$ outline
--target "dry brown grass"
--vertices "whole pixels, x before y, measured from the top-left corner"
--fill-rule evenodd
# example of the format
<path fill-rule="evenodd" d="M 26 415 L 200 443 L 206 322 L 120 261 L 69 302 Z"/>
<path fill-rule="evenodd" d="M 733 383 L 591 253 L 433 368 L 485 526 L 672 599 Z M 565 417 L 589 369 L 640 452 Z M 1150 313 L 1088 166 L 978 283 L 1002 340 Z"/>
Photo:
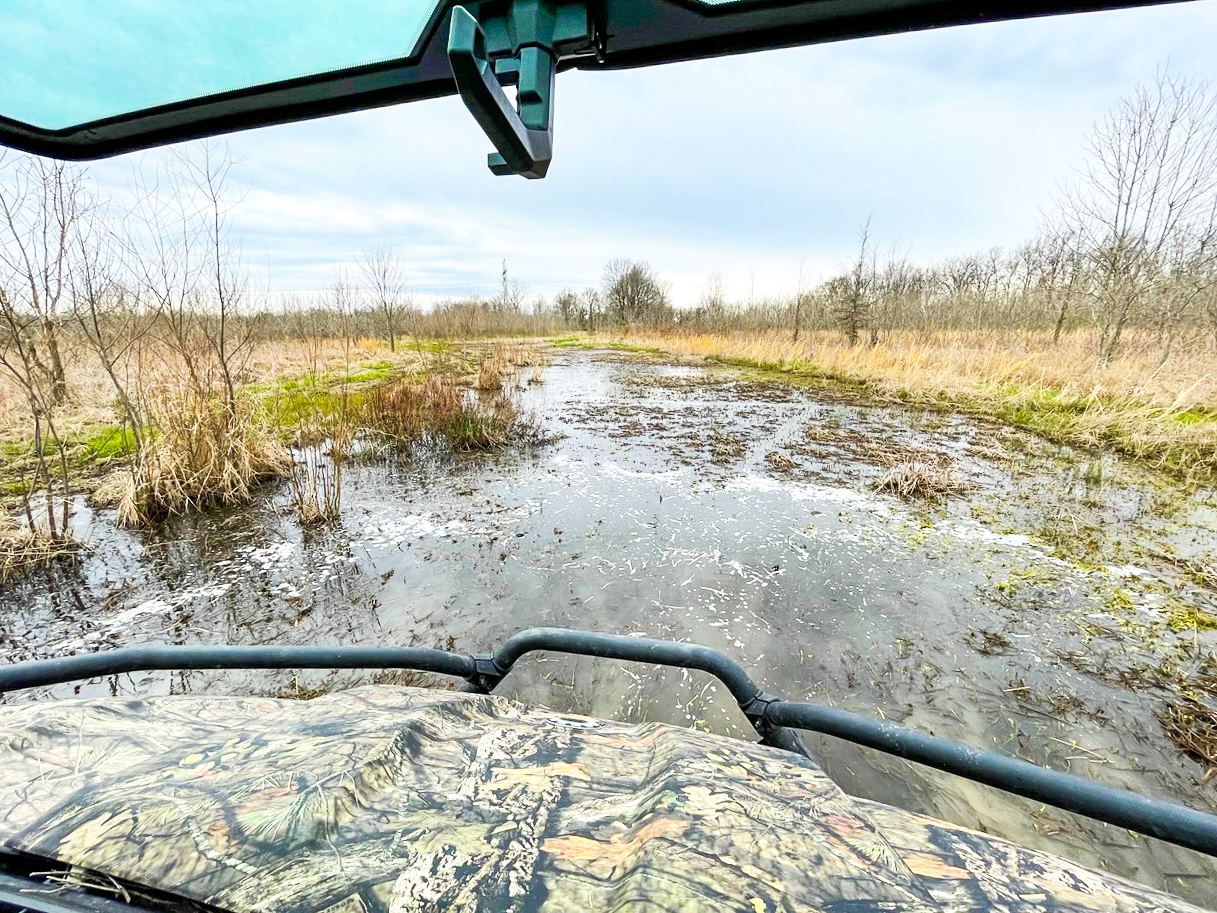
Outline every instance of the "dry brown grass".
<path fill-rule="evenodd" d="M 4 582 L 31 569 L 48 565 L 58 558 L 78 551 L 81 545 L 73 540 L 50 537 L 43 532 L 15 525 L 6 514 L 0 511 L 0 582 Z"/>
<path fill-rule="evenodd" d="M 952 460 L 943 455 L 928 452 L 914 458 L 895 461 L 873 485 L 876 490 L 888 492 L 906 500 L 916 500 L 938 501 L 950 495 L 959 494 L 974 487 L 970 482 L 957 474 Z"/>
<path fill-rule="evenodd" d="M 511 367 L 501 350 L 497 349 L 481 359 L 473 385 L 477 390 L 485 392 L 496 392 L 502 389 L 506 376 L 511 372 Z"/>
<path fill-rule="evenodd" d="M 1159 719 L 1167 735 L 1181 750 L 1206 767 L 1205 780 L 1211 779 L 1217 772 L 1217 710 L 1194 698 L 1185 696 L 1169 703 L 1159 715 Z"/>
<path fill-rule="evenodd" d="M 297 519 L 302 527 L 309 528 L 335 523 L 339 519 L 341 511 L 344 462 L 344 445 L 331 439 L 328 448 L 328 453 L 323 453 L 316 447 L 305 448 L 299 458 L 293 458 L 289 476 L 291 496 Z"/>
<path fill-rule="evenodd" d="M 254 418 L 249 403 L 239 400 L 232 415 L 218 398 L 186 395 L 161 401 L 153 411 L 155 434 L 133 464 L 114 473 L 93 494 L 97 503 L 116 506 L 119 526 L 143 525 L 203 507 L 248 503 L 258 483 L 288 474 L 292 458 L 274 435 Z"/>
<path fill-rule="evenodd" d="M 383 436 L 395 444 L 409 444 L 429 436 L 456 450 L 481 450 L 500 446 L 514 439 L 526 437 L 533 425 L 520 414 L 513 401 L 505 395 L 468 395 L 449 378 L 432 377 L 419 384 L 399 382 L 373 387 L 364 398 L 358 419 L 359 427 Z"/>
<path fill-rule="evenodd" d="M 338 339 L 264 341 L 253 348 L 238 379 L 242 385 L 270 383 L 282 378 L 321 373 L 357 373 L 369 364 L 391 361 L 400 371 L 425 370 L 427 357 L 403 343 L 394 354 L 376 340 L 356 340 L 350 344 Z M 56 416 L 57 425 L 67 437 L 116 422 L 115 392 L 96 355 L 82 346 L 67 346 L 68 402 Z M 122 371 L 130 388 L 165 397 L 181 387 L 186 368 L 170 347 L 149 344 Z M 11 379 L 0 372 L 0 442 L 18 442 L 27 438 L 30 416 L 27 402 Z"/>
<path fill-rule="evenodd" d="M 1057 346 L 1051 343 L 1051 333 L 1028 331 L 994 332 L 942 331 L 926 333 L 896 332 L 874 346 L 849 346 L 835 330 L 807 333 L 796 344 L 788 331 L 724 334 L 635 332 L 599 337 L 603 341 L 657 349 L 675 354 L 719 359 L 799 375 L 864 384 L 871 395 L 900 401 L 957 408 L 1010 421 L 1072 445 L 1110 448 L 1207 481 L 1217 477 L 1217 359 L 1208 343 L 1182 347 L 1163 365 L 1153 336 L 1131 332 L 1120 357 L 1108 365 L 1099 360 L 1094 332 L 1081 330 L 1065 335 Z"/>

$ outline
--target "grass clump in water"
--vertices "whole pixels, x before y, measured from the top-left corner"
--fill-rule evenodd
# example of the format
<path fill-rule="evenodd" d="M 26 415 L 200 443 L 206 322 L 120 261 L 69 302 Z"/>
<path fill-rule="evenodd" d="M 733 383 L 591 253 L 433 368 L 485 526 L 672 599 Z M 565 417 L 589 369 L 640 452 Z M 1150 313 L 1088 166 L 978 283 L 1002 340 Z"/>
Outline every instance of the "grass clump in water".
<path fill-rule="evenodd" d="M 925 453 L 893 463 L 882 476 L 872 484 L 876 490 L 892 493 L 904 500 L 938 501 L 948 496 L 961 493 L 974 487 L 971 482 L 962 478 L 955 472 L 952 460 L 940 454 Z"/>
<path fill-rule="evenodd" d="M 95 501 L 117 507 L 117 524 L 127 526 L 145 525 L 199 508 L 249 503 L 259 482 L 288 475 L 292 463 L 287 451 L 270 431 L 256 420 L 248 403 L 242 399 L 228 405 L 219 397 L 188 395 L 162 402 L 156 410 L 154 431 L 128 467 L 112 475 L 95 491 Z"/>
<path fill-rule="evenodd" d="M 1172 631 L 1176 632 L 1217 630 L 1217 617 L 1196 606 L 1172 600 L 1168 613 L 1168 625 Z"/>
<path fill-rule="evenodd" d="M 1158 715 L 1159 721 L 1168 737 L 1184 753 L 1206 766 L 1205 781 L 1217 774 L 1217 710 L 1192 696 L 1183 696 L 1167 704 Z"/>
<path fill-rule="evenodd" d="M 51 536 L 43 531 L 14 524 L 7 515 L 0 511 L 0 582 L 4 582 L 29 570 L 50 565 L 57 558 L 74 553 L 80 548 L 80 543 L 65 536 Z"/>
<path fill-rule="evenodd" d="M 359 421 L 360 427 L 384 437 L 396 444 L 408 444 L 429 437 L 442 442 L 453 450 L 468 451 L 492 449 L 514 440 L 536 436 L 536 427 L 532 420 L 523 416 L 511 398 L 501 394 L 490 396 L 468 394 L 447 379 L 432 377 L 419 384 L 400 382 L 372 388 L 363 399 Z"/>

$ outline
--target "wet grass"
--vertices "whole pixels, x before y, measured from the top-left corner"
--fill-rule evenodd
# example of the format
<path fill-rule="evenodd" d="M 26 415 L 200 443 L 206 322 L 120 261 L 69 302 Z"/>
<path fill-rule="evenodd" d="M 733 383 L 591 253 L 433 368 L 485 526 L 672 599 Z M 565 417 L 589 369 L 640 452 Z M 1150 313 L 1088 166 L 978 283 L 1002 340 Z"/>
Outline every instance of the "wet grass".
<path fill-rule="evenodd" d="M 1094 358 L 1060 350 L 1008 353 L 990 343 L 967 339 L 966 334 L 944 334 L 932 345 L 909 339 L 873 348 L 846 346 L 828 337 L 795 345 L 787 337 L 757 335 L 717 336 L 639 334 L 621 338 L 600 338 L 601 347 L 649 354 L 692 355 L 712 362 L 749 369 L 771 378 L 853 391 L 879 401 L 901 402 L 995 419 L 1070 446 L 1110 450 L 1197 484 L 1217 482 L 1217 411 L 1211 403 L 1194 401 L 1208 375 L 1189 377 L 1190 363 L 1168 387 L 1137 363 L 1095 368 Z M 565 344 L 584 347 L 592 344 L 582 338 Z M 1076 378 L 1069 375 L 1071 361 L 1076 364 Z"/>
<path fill-rule="evenodd" d="M 1186 696 L 1170 702 L 1157 716 L 1166 734 L 1179 749 L 1206 768 L 1203 780 L 1207 781 L 1217 775 L 1217 710 L 1196 698 Z"/>
<path fill-rule="evenodd" d="M 40 532 L 11 525 L 4 516 L 0 513 L 0 584 L 37 568 L 45 567 L 60 559 L 77 554 L 81 548 L 80 543 L 64 538 L 52 538 Z"/>
<path fill-rule="evenodd" d="M 928 453 L 918 458 L 895 461 L 872 486 L 876 490 L 890 493 L 905 500 L 939 501 L 949 496 L 959 494 L 975 487 L 970 481 L 959 476 L 954 467 L 954 461 L 944 455 Z"/>
<path fill-rule="evenodd" d="M 536 433 L 535 423 L 521 414 L 513 400 L 499 392 L 489 395 L 468 393 L 450 381 L 440 378 L 431 378 L 419 384 L 401 383 L 373 387 L 362 400 L 357 419 L 358 427 L 398 446 L 404 446 L 429 437 L 456 451 L 486 450 L 502 446 L 513 440 L 525 440 Z"/>

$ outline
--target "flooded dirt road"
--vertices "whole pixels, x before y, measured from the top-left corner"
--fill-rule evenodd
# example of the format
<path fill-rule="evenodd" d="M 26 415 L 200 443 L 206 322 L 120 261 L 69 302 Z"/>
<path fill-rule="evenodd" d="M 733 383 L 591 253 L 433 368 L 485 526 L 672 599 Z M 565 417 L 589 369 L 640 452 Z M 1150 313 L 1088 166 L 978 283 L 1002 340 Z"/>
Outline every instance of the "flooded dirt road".
<path fill-rule="evenodd" d="M 553 624 L 699 641 L 736 657 L 763 688 L 785 697 L 829 703 L 1205 809 L 1217 808 L 1216 781 L 1202 782 L 1206 765 L 1182 753 L 1163 728 L 1172 704 L 1217 693 L 1217 596 L 1200 573 L 1217 555 L 1217 505 L 1212 492 L 1187 493 L 1117 461 L 1074 452 L 974 419 L 865 403 L 845 393 L 794 387 L 718 367 L 667 364 L 618 354 L 563 351 L 521 398 L 560 439 L 548 446 L 496 455 L 416 453 L 411 461 L 379 460 L 348 469 L 341 526 L 308 533 L 297 528 L 281 492 L 250 508 L 171 524 L 153 534 L 115 530 L 105 513 L 78 512 L 78 533 L 91 547 L 78 566 L 35 575 L 0 589 L 0 649 L 6 662 L 135 643 L 312 643 L 417 644 L 482 652 L 524 627 Z M 1217 861 L 826 739 L 807 739 L 818 759 L 846 790 L 1051 850 L 1212 906 L 1217 893 Z M 523 661 L 500 690 L 509 696 L 621 720 L 663 720 L 748 738 L 750 730 L 720 689 L 700 675 L 542 656 Z M 9 698 L 200 691 L 308 694 L 364 679 L 360 673 L 161 673 L 120 677 Z M 946 464 L 962 491 L 937 504 L 907 503 L 872 488 L 890 465 L 931 458 Z"/>

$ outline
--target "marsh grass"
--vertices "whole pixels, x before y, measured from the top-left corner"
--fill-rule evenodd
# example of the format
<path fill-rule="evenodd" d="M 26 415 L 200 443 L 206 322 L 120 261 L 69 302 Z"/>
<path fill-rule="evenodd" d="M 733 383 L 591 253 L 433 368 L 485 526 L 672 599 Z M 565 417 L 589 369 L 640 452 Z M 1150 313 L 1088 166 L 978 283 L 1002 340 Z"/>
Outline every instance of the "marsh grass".
<path fill-rule="evenodd" d="M 350 426 L 341 430 L 329 429 L 324 445 L 305 447 L 294 453 L 288 478 L 292 503 L 297 519 L 303 528 L 313 528 L 338 522 L 341 511 L 344 469 L 351 444 Z"/>
<path fill-rule="evenodd" d="M 497 392 L 503 390 L 504 382 L 511 370 L 511 365 L 501 351 L 497 350 L 481 360 L 473 385 L 478 391 L 487 392 Z"/>
<path fill-rule="evenodd" d="M 972 489 L 975 485 L 957 474 L 953 460 L 941 454 L 928 452 L 894 462 L 872 485 L 876 490 L 891 493 L 904 500 L 938 501 L 950 496 Z"/>
<path fill-rule="evenodd" d="M 72 469 L 74 483 L 91 490 L 96 504 L 115 507 L 119 526 L 147 526 L 197 510 L 249 503 L 265 483 L 286 478 L 290 503 L 303 528 L 336 522 L 341 510 L 344 471 L 355 450 L 370 452 L 365 444 L 399 447 L 429 442 L 454 451 L 490 450 L 514 442 L 539 443 L 543 440 L 533 417 L 522 414 L 513 396 L 525 384 L 518 372 L 530 368 L 537 383 L 548 360 L 538 340 L 488 340 L 465 345 L 444 341 L 405 340 L 396 352 L 387 352 L 374 340 L 349 339 L 259 343 L 244 362 L 234 396 L 225 396 L 212 374 L 171 348 L 153 346 L 131 370 L 144 380 L 131 388 L 140 405 L 139 435 L 124 423 L 104 382 L 104 373 L 87 352 L 72 352 L 68 399 L 56 411 L 62 460 Z M 24 435 L 31 421 L 15 391 L 0 378 L 0 497 L 10 504 L 28 501 L 36 485 L 28 468 L 30 444 Z M 49 563 L 77 546 L 6 522 L 0 526 L 0 579 Z"/>
<path fill-rule="evenodd" d="M 1159 720 L 1166 734 L 1177 747 L 1194 759 L 1205 766 L 1204 780 L 1208 781 L 1217 775 L 1217 710 L 1193 696 L 1182 696 L 1169 703 L 1159 714 Z"/>
<path fill-rule="evenodd" d="M 372 388 L 363 399 L 358 419 L 359 428 L 388 439 L 394 445 L 406 445 L 429 438 L 454 450 L 467 451 L 493 449 L 514 440 L 526 439 L 535 433 L 535 422 L 522 414 L 512 399 L 501 392 L 490 395 L 466 392 L 449 379 L 433 377 L 419 383 L 400 382 Z"/>
<path fill-rule="evenodd" d="M 119 526 L 141 526 L 196 510 L 219 505 L 232 506 L 250 502 L 259 484 L 291 473 L 291 456 L 268 426 L 258 420 L 247 398 L 239 396 L 232 411 L 219 398 L 188 394 L 163 400 L 152 409 L 154 433 L 129 466 L 112 474 L 94 493 L 96 503 L 116 507 Z"/>
<path fill-rule="evenodd" d="M 42 531 L 13 523 L 7 515 L 0 511 L 0 582 L 5 582 L 30 570 L 48 565 L 60 558 L 77 553 L 82 546 L 78 541 L 64 537 L 53 537 Z"/>
<path fill-rule="evenodd" d="M 1151 334 L 1129 334 L 1119 358 L 1107 363 L 1098 357 L 1094 331 L 1081 330 L 1065 335 L 1054 346 L 1051 333 L 1023 330 L 997 332 L 946 330 L 930 332 L 892 331 L 874 346 L 847 344 L 840 332 L 810 332 L 795 343 L 789 333 L 776 331 L 715 333 L 640 331 L 593 338 L 590 344 L 703 358 L 780 374 L 791 379 L 843 385 L 879 399 L 957 410 L 998 419 L 1036 432 L 1053 441 L 1082 447 L 1109 449 L 1196 482 L 1217 481 L 1217 371 L 1210 350 L 1178 351 L 1164 363 Z"/>

